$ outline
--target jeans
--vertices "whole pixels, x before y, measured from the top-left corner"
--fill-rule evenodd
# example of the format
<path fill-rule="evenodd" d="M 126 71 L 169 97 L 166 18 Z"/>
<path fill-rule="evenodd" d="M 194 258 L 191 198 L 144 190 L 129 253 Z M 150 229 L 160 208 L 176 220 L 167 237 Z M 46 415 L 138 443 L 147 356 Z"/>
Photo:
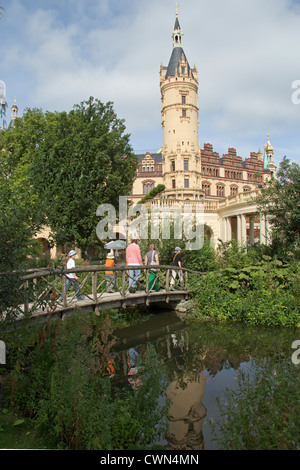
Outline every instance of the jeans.
<path fill-rule="evenodd" d="M 135 288 L 136 286 L 136 284 L 139 280 L 141 272 L 139 269 L 129 269 L 129 287 L 131 288 Z"/>
<path fill-rule="evenodd" d="M 115 278 L 114 274 L 106 274 L 106 280 L 107 287 L 106 289 L 108 293 L 111 290 L 113 290 L 115 282 Z"/>
<path fill-rule="evenodd" d="M 66 279 L 66 294 L 72 284 L 77 298 L 79 299 L 81 298 L 81 294 L 78 286 L 75 279 L 67 278 Z"/>

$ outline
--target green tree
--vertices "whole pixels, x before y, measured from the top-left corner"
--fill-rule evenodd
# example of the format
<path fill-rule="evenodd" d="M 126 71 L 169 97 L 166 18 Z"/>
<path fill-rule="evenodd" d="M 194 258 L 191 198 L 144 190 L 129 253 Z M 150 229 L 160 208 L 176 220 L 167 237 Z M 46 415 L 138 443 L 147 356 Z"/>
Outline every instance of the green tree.
<path fill-rule="evenodd" d="M 124 121 L 117 118 L 111 102 L 104 104 L 100 101 L 90 96 L 89 100 L 77 105 L 68 113 L 47 113 L 47 129 L 43 139 L 39 144 L 31 165 L 31 172 L 32 182 L 47 215 L 47 223 L 51 228 L 55 242 L 60 245 L 74 243 L 84 250 L 90 245 L 98 242 L 96 235 L 96 227 L 99 220 L 96 216 L 96 208 L 103 203 L 109 203 L 118 207 L 118 202 L 119 195 L 127 195 L 131 189 L 137 166 L 137 160 L 129 143 L 129 134 L 124 134 L 125 128 Z"/>
<path fill-rule="evenodd" d="M 32 156 L 42 137 L 45 126 L 45 119 L 40 110 L 33 110 L 24 114 L 23 118 L 16 120 L 14 126 L 0 132 L 0 264 L 0 311 L 6 311 L 6 318 L 9 318 L 16 313 L 17 301 L 22 283 L 20 272 L 26 263 L 34 247 L 33 236 L 44 220 L 39 202 L 29 178 L 29 169 Z"/>
<path fill-rule="evenodd" d="M 15 206 L 26 213 L 27 221 L 34 231 L 44 221 L 44 211 L 37 193 L 31 179 L 31 166 L 35 153 L 45 137 L 47 124 L 46 115 L 39 109 L 34 109 L 28 109 L 21 118 L 16 119 L 13 126 L 0 133 L 0 146 L 2 150 L 0 157 L 1 163 L 1 174 L 6 182 L 6 184 L 9 180 L 9 191 L 7 195 L 5 204 L 9 204 L 9 199 L 13 196 Z"/>
<path fill-rule="evenodd" d="M 299 233 L 300 223 L 300 207 L 299 203 L 300 193 L 300 166 L 295 163 L 291 163 L 285 156 L 281 164 L 280 162 L 277 178 L 272 180 L 267 188 L 263 189 L 261 193 L 256 200 L 258 204 L 260 212 L 269 215 L 272 228 L 272 246 L 276 252 L 280 251 L 293 250 L 299 247 L 300 237 Z"/>

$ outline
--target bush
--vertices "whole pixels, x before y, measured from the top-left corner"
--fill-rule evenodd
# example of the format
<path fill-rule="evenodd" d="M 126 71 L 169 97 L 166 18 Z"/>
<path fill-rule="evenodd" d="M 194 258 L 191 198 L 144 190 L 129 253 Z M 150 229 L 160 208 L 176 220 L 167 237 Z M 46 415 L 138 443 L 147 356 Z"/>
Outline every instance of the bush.
<path fill-rule="evenodd" d="M 151 189 L 149 193 L 143 197 L 140 201 L 140 203 L 143 203 L 147 201 L 152 199 L 165 189 L 165 185 L 161 184 L 159 184 L 152 189 Z"/>
<path fill-rule="evenodd" d="M 189 269 L 203 272 L 212 271 L 216 269 L 218 265 L 217 256 L 213 247 L 209 243 L 205 243 L 200 250 L 196 250 L 190 251 L 184 250 L 182 253 L 183 266 Z"/>
<path fill-rule="evenodd" d="M 108 373 L 107 366 L 112 353 L 111 349 L 114 343 L 108 315 L 100 329 L 91 316 L 76 316 L 56 324 L 50 324 L 38 331 L 38 338 L 29 338 L 25 331 L 23 337 L 18 333 L 18 344 L 7 341 L 10 357 L 16 361 L 10 374 L 6 376 L 6 393 L 13 408 L 24 416 L 31 418 L 38 433 L 50 448 L 81 450 L 117 450 L 150 445 L 154 439 L 159 439 L 166 428 L 165 409 L 157 405 L 161 391 L 161 380 L 164 372 L 153 356 L 148 365 L 138 377 L 141 385 L 138 389 L 125 388 L 121 390 L 113 389 Z"/>
<path fill-rule="evenodd" d="M 223 449 L 244 450 L 298 450 L 300 439 L 300 403 L 298 390 L 300 385 L 299 378 L 299 370 L 292 362 L 288 363 L 279 356 L 272 364 L 267 361 L 258 364 L 252 363 L 251 372 L 240 370 L 238 374 L 239 389 L 226 392 L 226 401 L 218 403 L 221 415 L 221 422 L 213 424 L 214 434 L 218 428 L 217 434 L 219 447 Z"/>
<path fill-rule="evenodd" d="M 288 265 L 278 260 L 266 259 L 255 264 L 239 268 L 230 266 L 211 272 L 204 276 L 190 276 L 190 284 L 194 306 L 193 316 L 200 318 L 209 318 L 220 321 L 235 320 L 255 325 L 260 324 L 270 326 L 283 326 L 294 327 L 300 326 L 299 297 L 299 263 Z"/>

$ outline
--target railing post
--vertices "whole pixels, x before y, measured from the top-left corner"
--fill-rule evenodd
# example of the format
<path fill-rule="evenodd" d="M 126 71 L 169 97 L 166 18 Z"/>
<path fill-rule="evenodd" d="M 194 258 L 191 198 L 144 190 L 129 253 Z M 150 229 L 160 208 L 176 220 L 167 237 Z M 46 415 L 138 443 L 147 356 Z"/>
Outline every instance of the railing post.
<path fill-rule="evenodd" d="M 28 314 L 29 310 L 29 302 L 28 297 L 29 291 L 28 286 L 29 288 L 29 282 L 27 279 L 24 283 L 25 298 L 24 305 L 24 313 L 27 314 Z"/>
<path fill-rule="evenodd" d="M 170 290 L 169 287 L 169 280 L 170 270 L 171 269 L 167 268 L 166 281 L 166 291 L 168 292 Z"/>
<path fill-rule="evenodd" d="M 62 277 L 62 292 L 63 306 L 66 307 L 67 307 L 67 301 L 66 284 L 66 277 L 64 274 Z"/>
<path fill-rule="evenodd" d="M 146 281 L 145 291 L 147 295 L 149 292 L 149 270 L 148 268 L 144 268 L 146 269 L 146 280 L 145 283 Z"/>
<path fill-rule="evenodd" d="M 185 288 L 187 291 L 188 287 L 188 273 L 189 272 L 185 271 Z"/>
<path fill-rule="evenodd" d="M 99 310 L 97 304 L 97 273 L 96 271 L 92 273 L 92 293 L 93 301 L 96 303 L 95 308 L 95 314 L 98 315 L 99 315 Z"/>
<path fill-rule="evenodd" d="M 125 287 L 126 279 L 126 272 L 125 268 L 122 272 L 122 286 L 121 290 L 122 294 L 122 297 L 125 297 L 125 293 L 126 291 Z"/>

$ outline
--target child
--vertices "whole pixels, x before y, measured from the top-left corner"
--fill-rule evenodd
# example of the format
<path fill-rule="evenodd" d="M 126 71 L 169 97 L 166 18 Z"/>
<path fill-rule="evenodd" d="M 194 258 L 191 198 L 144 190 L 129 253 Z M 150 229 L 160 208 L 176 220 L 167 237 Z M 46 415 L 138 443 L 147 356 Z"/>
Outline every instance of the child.
<path fill-rule="evenodd" d="M 113 290 L 115 282 L 115 277 L 113 271 L 105 271 L 107 286 L 107 292 L 112 293 L 113 293 Z M 107 256 L 105 266 L 108 267 L 113 267 L 114 265 L 114 256 L 113 252 L 110 252 Z"/>

